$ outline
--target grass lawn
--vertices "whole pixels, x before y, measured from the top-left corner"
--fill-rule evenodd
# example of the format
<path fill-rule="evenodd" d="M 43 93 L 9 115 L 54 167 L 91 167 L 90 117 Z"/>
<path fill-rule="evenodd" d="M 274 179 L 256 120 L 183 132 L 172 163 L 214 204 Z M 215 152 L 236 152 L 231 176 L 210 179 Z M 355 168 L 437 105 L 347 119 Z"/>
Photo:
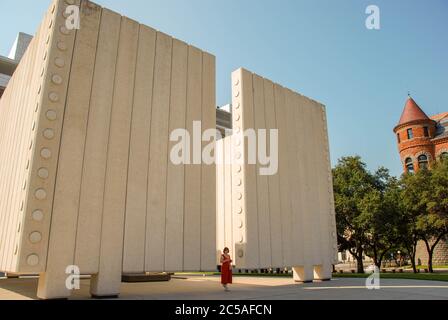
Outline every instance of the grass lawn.
<path fill-rule="evenodd" d="M 381 279 L 407 279 L 418 280 L 439 281 L 443 281 L 448 282 L 448 273 L 433 273 L 435 274 L 421 273 L 417 274 L 411 273 L 381 273 Z M 292 278 L 292 274 L 269 274 L 237 273 L 232 274 L 236 277 L 242 276 L 247 277 L 271 277 L 288 278 Z M 335 278 L 367 278 L 371 274 L 352 274 L 347 273 L 343 274 L 336 273 L 332 275 Z M 213 272 L 204 272 L 202 273 L 199 272 L 195 273 L 176 273 L 176 275 L 198 275 L 215 276 L 219 276 L 221 273 Z"/>
<path fill-rule="evenodd" d="M 381 273 L 381 278 L 386 279 L 406 279 L 421 280 L 440 281 L 444 281 L 448 282 L 448 273 L 436 273 L 432 274 L 426 273 L 421 273 L 417 274 L 411 273 Z M 367 278 L 370 274 L 333 274 L 333 278 Z"/>
<path fill-rule="evenodd" d="M 443 265 L 439 266 L 435 265 L 434 267 L 433 265 L 433 269 L 448 269 L 448 265 Z M 420 265 L 422 266 L 417 266 L 417 269 L 424 270 L 424 269 L 428 269 L 428 266 L 424 265 Z M 412 266 L 407 266 L 403 268 L 407 270 L 409 269 L 412 269 Z"/>

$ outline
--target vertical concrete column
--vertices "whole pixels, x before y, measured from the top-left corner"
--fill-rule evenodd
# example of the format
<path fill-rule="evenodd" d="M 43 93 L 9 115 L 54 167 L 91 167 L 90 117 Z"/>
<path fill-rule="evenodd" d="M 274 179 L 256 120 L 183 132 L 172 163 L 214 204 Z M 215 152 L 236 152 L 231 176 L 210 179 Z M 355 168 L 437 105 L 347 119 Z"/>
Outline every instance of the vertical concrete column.
<path fill-rule="evenodd" d="M 60 298 L 69 294 L 71 288 L 66 286 L 67 269 L 80 269 L 74 266 L 75 249 L 81 184 L 84 156 L 87 125 L 90 103 L 91 89 L 96 52 L 101 11 L 100 7 L 83 0 L 80 5 L 80 28 L 76 36 L 70 74 L 67 80 L 55 73 L 52 77 L 53 86 L 60 86 L 64 81 L 68 83 L 68 88 L 64 115 L 60 117 L 63 121 L 61 141 L 59 152 L 59 161 L 55 189 L 49 247 L 46 271 L 39 284 L 39 296 L 46 298 Z M 64 30 L 59 31 L 64 34 Z"/>
<path fill-rule="evenodd" d="M 184 207 L 185 191 L 184 193 L 185 171 L 185 165 L 179 164 L 174 164 L 170 158 L 173 147 L 180 142 L 170 141 L 168 150 L 167 189 L 166 227 L 165 244 L 165 271 L 175 272 L 183 269 L 183 229 Z M 173 38 L 172 71 L 171 80 L 170 117 L 168 135 L 171 135 L 174 131 L 185 127 L 186 111 L 187 78 L 188 72 L 188 44 Z M 180 143 L 185 147 L 187 146 L 187 138 L 184 133 L 181 139 L 183 139 Z M 183 156 L 187 156 L 184 152 Z"/>
<path fill-rule="evenodd" d="M 98 274 L 99 265 L 104 197 L 104 190 L 106 175 L 107 155 L 109 142 L 110 124 L 112 109 L 117 57 L 121 24 L 121 15 L 103 8 L 101 15 L 101 21 L 98 39 L 96 59 L 91 93 L 89 114 L 85 147 L 83 168 L 76 241 L 75 264 L 80 267 L 82 272 L 86 274 Z"/>
<path fill-rule="evenodd" d="M 322 265 L 318 265 L 314 266 L 314 279 L 317 280 L 323 281 L 327 281 L 331 280 L 332 276 L 332 265 L 327 262 Z"/>
<path fill-rule="evenodd" d="M 110 133 L 107 160 L 101 238 L 99 266 L 99 273 L 92 278 L 91 289 L 92 295 L 96 297 L 111 296 L 117 296 L 120 292 L 122 272 L 123 244 L 126 194 L 128 170 L 130 132 L 131 128 L 135 73 L 137 55 L 139 24 L 123 16 L 122 20 L 115 79 L 115 89 L 113 95 L 113 101 L 110 128 Z"/>
<path fill-rule="evenodd" d="M 309 265 L 305 265 L 303 266 L 296 266 L 292 268 L 293 272 L 293 278 L 295 282 L 300 283 L 308 283 L 312 282 L 314 277 L 313 272 L 313 268 Z"/>

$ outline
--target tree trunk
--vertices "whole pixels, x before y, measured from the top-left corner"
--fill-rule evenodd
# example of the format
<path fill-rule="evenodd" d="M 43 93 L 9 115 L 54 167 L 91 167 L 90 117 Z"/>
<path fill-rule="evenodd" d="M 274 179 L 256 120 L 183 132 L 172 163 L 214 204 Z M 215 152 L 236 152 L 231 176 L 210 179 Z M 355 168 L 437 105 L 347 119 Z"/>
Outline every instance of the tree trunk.
<path fill-rule="evenodd" d="M 362 274 L 364 274 L 363 255 L 363 250 L 358 248 L 356 256 L 357 264 L 357 273 Z"/>
<path fill-rule="evenodd" d="M 389 248 L 387 249 L 385 249 L 380 255 L 376 264 L 377 267 L 381 270 L 382 261 L 383 261 L 385 256 L 391 249 Z"/>
<path fill-rule="evenodd" d="M 415 258 L 416 255 L 415 250 L 414 252 L 410 254 L 410 256 L 412 267 L 414 274 L 417 274 L 418 273 L 417 270 Z"/>
<path fill-rule="evenodd" d="M 434 273 L 433 266 L 433 250 L 430 250 L 431 253 L 428 252 L 429 256 L 428 261 L 428 269 L 430 273 Z"/>
<path fill-rule="evenodd" d="M 408 252 L 410 255 L 412 267 L 414 274 L 417 274 L 418 272 L 416 262 L 416 257 L 418 242 L 418 238 L 414 233 L 413 238 L 413 242 L 411 246 L 407 248 Z"/>
<path fill-rule="evenodd" d="M 424 239 L 424 243 L 425 243 L 428 255 L 428 271 L 431 273 L 433 273 L 433 255 L 435 246 L 430 247 L 429 240 Z"/>

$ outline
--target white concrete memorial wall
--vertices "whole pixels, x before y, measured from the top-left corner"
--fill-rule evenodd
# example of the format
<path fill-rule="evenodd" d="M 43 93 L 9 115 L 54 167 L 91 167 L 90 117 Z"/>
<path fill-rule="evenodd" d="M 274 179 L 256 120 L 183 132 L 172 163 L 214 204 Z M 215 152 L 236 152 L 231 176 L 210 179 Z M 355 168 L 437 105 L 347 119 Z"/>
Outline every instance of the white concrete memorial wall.
<path fill-rule="evenodd" d="M 1 175 L 0 244 L 0 270 L 17 273 L 40 273 L 38 296 L 42 298 L 62 298 L 71 295 L 66 283 L 68 266 L 76 266 L 81 273 L 93 276 L 91 290 L 93 295 L 106 296 L 119 294 L 122 273 L 215 270 L 216 169 L 214 164 L 173 165 L 170 159 L 170 133 L 178 128 L 191 130 L 194 121 L 202 121 L 202 131 L 216 128 L 215 91 L 215 58 L 210 54 L 88 1 L 70 1 L 58 0 L 53 2 L 46 16 L 0 102 Z M 68 5 L 79 5 L 80 28 L 71 30 L 66 23 Z"/>
<path fill-rule="evenodd" d="M 215 57 L 201 50 L 86 0 L 54 0 L 0 101 L 0 270 L 11 273 L 40 274 L 38 296 L 45 299 L 69 297 L 73 288 L 68 280 L 73 272 L 92 276 L 91 293 L 95 296 L 112 296 L 120 294 L 121 274 L 141 274 L 147 272 L 214 271 L 223 246 L 231 247 L 236 268 L 251 269 L 292 267 L 297 281 L 330 278 L 336 252 L 335 218 L 325 108 L 318 103 L 242 69 L 232 74 L 233 135 L 218 141 L 215 152 L 218 160 L 228 158 L 227 164 L 205 163 L 202 154 L 214 140 L 200 141 L 203 133 L 216 127 Z M 232 164 L 232 156 L 243 162 L 250 158 L 250 147 L 242 135 L 248 129 L 278 129 L 278 171 L 273 174 L 260 174 L 265 168 L 265 162 Z M 186 145 L 185 163 L 177 164 L 172 161 L 171 152 L 179 143 L 169 138 L 178 129 L 184 129 Z M 79 7 L 80 26 L 74 29 L 67 23 L 76 12 Z M 275 153 L 275 147 L 268 138 L 266 154 Z"/>
<path fill-rule="evenodd" d="M 243 69 L 239 69 L 232 74 L 232 106 L 233 130 L 232 134 L 217 142 L 217 157 L 219 161 L 217 167 L 217 243 L 218 253 L 225 247 L 230 247 L 234 257 L 235 268 L 248 269 L 293 268 L 295 280 L 301 282 L 330 279 L 332 268 L 337 256 L 337 244 L 333 190 L 325 107 L 319 103 Z M 253 154 L 251 139 L 247 138 L 247 132 L 251 128 L 257 132 L 256 153 L 257 159 L 260 152 L 272 156 L 275 141 L 270 141 L 270 130 L 278 128 L 278 170 L 273 174 L 263 174 L 262 169 L 267 165 L 258 159 L 255 163 L 249 159 Z M 268 142 L 265 150 L 262 142 L 263 134 Z"/>

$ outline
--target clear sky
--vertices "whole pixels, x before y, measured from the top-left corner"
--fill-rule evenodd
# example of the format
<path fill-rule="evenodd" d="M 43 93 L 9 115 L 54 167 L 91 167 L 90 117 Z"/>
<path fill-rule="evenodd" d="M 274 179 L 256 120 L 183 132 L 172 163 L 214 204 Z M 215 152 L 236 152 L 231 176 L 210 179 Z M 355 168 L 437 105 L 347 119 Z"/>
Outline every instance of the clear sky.
<path fill-rule="evenodd" d="M 244 67 L 327 105 L 332 157 L 333 165 L 340 156 L 356 154 L 362 156 L 372 170 L 381 165 L 388 167 L 396 175 L 402 174 L 395 137 L 392 131 L 399 119 L 409 90 L 420 106 L 430 115 L 448 110 L 448 0 L 442 0 L 269 0 L 96 0 L 97 3 L 194 45 L 214 54 L 217 58 L 217 97 L 219 106 L 230 102 L 230 75 L 233 70 Z M 14 1 L 0 0 L 2 9 L 0 15 L 0 54 L 7 55 L 19 30 L 33 35 L 51 0 L 28 0 Z M 381 11 L 381 31 L 369 30 L 365 27 L 366 16 L 365 11 L 368 5 L 377 5 Z"/>

